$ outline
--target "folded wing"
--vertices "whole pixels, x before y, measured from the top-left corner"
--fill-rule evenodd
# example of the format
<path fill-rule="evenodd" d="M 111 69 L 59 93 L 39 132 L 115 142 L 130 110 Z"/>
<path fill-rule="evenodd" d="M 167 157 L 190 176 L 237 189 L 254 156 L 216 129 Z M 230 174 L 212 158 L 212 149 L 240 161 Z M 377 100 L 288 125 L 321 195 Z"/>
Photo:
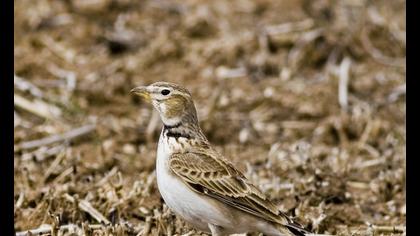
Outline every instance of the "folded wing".
<path fill-rule="evenodd" d="M 174 154 L 170 158 L 169 163 L 170 169 L 195 191 L 206 195 L 225 203 L 233 207 L 248 213 L 266 220 L 286 226 L 301 228 L 279 210 L 276 205 L 269 201 L 261 191 L 253 185 L 247 181 L 244 175 L 240 172 L 228 161 L 214 151 L 208 150 L 198 150 L 193 152 Z"/>

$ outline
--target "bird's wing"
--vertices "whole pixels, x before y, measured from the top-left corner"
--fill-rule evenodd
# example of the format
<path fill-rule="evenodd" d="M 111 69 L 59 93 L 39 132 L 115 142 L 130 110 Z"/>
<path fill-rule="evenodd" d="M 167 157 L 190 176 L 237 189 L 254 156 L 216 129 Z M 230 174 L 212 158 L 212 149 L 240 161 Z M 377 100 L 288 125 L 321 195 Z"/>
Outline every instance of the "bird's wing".
<path fill-rule="evenodd" d="M 249 182 L 242 173 L 235 168 L 232 163 L 225 159 L 216 152 L 207 150 L 197 150 L 193 152 L 181 153 L 173 154 L 169 161 L 169 165 L 170 169 L 194 190 L 223 202 L 233 207 L 269 221 L 274 222 L 289 227 L 296 227 L 296 224 L 282 212 L 256 187 Z"/>

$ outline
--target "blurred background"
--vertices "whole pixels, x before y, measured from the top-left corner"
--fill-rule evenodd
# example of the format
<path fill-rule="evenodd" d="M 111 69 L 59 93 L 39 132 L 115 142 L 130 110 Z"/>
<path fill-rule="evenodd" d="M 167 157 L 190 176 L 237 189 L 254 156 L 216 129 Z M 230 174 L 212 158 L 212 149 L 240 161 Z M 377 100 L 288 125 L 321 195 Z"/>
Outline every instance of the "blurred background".
<path fill-rule="evenodd" d="M 406 40 L 406 1 L 332 0 L 234 0 L 230 1 L 166 0 L 14 0 L 14 108 L 14 171 L 15 231 L 34 229 L 44 233 L 113 235 L 201 235 L 168 210 L 157 190 L 154 169 L 157 142 L 161 127 L 159 118 L 152 108 L 128 93 L 133 87 L 163 81 L 179 83 L 191 91 L 197 107 L 201 126 L 211 142 L 287 213 L 315 232 L 340 235 L 405 235 L 406 204 L 405 194 Z"/>

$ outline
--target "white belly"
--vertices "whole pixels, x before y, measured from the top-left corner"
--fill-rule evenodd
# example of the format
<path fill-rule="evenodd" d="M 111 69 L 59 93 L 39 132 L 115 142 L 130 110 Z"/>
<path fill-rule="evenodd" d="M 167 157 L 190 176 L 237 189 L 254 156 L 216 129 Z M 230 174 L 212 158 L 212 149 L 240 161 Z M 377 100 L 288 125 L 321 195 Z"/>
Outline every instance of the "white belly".
<path fill-rule="evenodd" d="M 168 159 L 174 150 L 169 150 L 167 143 L 160 138 L 158 147 L 157 156 L 156 168 L 158 189 L 165 202 L 172 211 L 183 218 L 186 221 L 198 229 L 209 233 L 208 223 L 223 227 L 225 234 L 242 233 L 259 230 L 269 235 L 282 235 L 271 225 L 266 222 L 244 213 L 238 210 L 235 210 L 218 201 L 195 192 L 188 187 L 183 181 L 168 169 Z M 170 138 L 168 142 L 174 142 L 175 138 Z M 172 148 L 175 143 L 171 143 Z"/>
<path fill-rule="evenodd" d="M 189 223 L 203 231 L 209 232 L 208 223 L 219 225 L 230 225 L 233 223 L 228 220 L 232 217 L 225 215 L 230 213 L 224 211 L 214 204 L 218 204 L 212 199 L 206 197 L 193 191 L 169 170 L 167 161 L 171 152 L 168 148 L 167 144 L 160 139 L 158 146 L 156 168 L 158 188 L 162 197 L 169 208 Z M 172 142 L 174 138 L 170 138 Z"/>

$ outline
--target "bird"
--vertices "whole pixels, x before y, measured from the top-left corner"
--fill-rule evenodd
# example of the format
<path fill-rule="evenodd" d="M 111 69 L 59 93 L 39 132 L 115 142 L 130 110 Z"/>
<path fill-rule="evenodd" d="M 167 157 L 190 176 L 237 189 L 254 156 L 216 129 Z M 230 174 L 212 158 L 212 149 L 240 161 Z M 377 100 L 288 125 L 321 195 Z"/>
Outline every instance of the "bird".
<path fill-rule="evenodd" d="M 283 212 L 257 187 L 250 182 L 243 173 L 236 168 L 234 164 L 214 149 L 204 134 L 199 125 L 197 113 L 191 93 L 187 89 L 180 85 L 168 82 L 156 82 L 146 86 L 139 86 L 132 89 L 131 93 L 138 96 L 147 103 L 151 104 L 159 113 L 163 126 L 158 143 L 156 166 L 156 172 L 158 189 L 166 205 L 176 214 L 197 229 L 215 236 L 221 236 L 240 233 L 259 232 L 271 236 L 303 236 L 311 233 L 303 226 L 289 217 Z"/>

